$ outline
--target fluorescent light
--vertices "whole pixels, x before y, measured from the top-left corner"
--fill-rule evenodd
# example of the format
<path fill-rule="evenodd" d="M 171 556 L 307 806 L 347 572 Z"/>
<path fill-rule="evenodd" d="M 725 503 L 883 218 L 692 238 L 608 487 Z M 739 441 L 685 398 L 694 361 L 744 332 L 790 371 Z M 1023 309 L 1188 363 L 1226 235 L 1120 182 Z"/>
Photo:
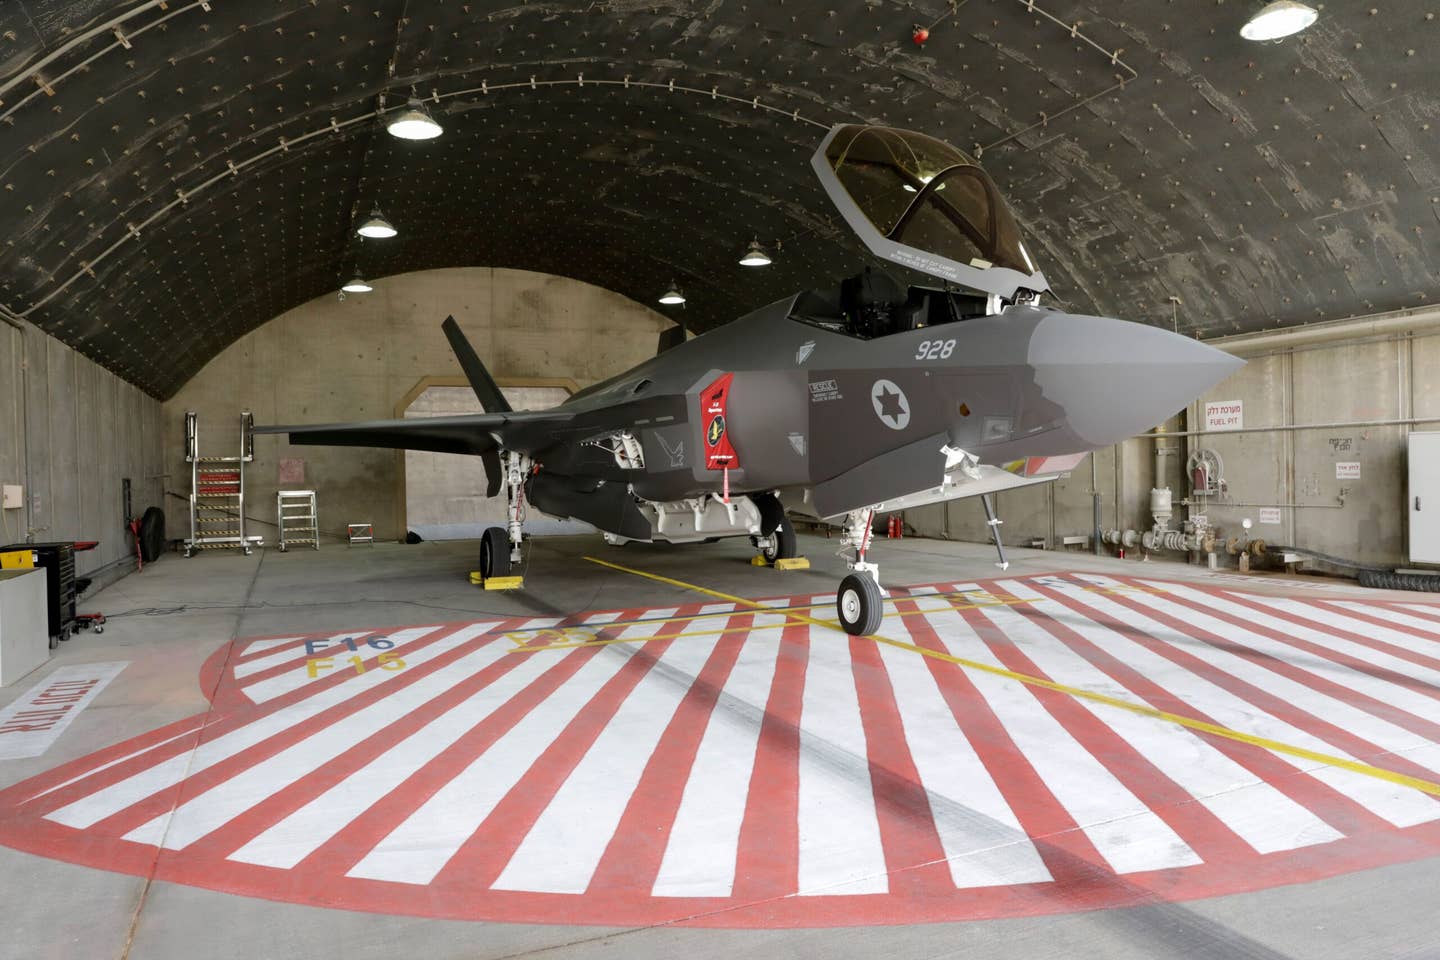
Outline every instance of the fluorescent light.
<path fill-rule="evenodd" d="M 687 300 L 676 284 L 672 281 L 667 290 L 659 299 L 660 303 L 666 305 L 675 305 L 684 304 Z"/>
<path fill-rule="evenodd" d="M 1240 30 L 1241 36 L 1247 40 L 1258 41 L 1278 40 L 1297 33 L 1311 26 L 1318 17 L 1318 12 L 1313 8 L 1295 0 L 1275 0 L 1256 13 Z"/>
<path fill-rule="evenodd" d="M 396 236 L 398 232 L 394 226 L 387 220 L 383 216 L 377 206 L 372 212 L 371 216 L 358 227 L 356 232 L 359 236 L 370 238 L 390 238 Z"/>
<path fill-rule="evenodd" d="M 341 287 L 342 291 L 350 293 L 367 293 L 372 291 L 373 287 L 369 284 L 360 276 L 357 275 Z"/>
<path fill-rule="evenodd" d="M 749 267 L 761 267 L 770 265 L 772 260 L 758 242 L 758 240 L 752 240 L 747 249 L 738 262 L 742 265 Z"/>
<path fill-rule="evenodd" d="M 443 133 L 443 129 L 418 99 L 411 98 L 406 108 L 397 114 L 387 125 L 387 132 L 398 138 L 408 140 L 428 140 L 439 136 Z"/>

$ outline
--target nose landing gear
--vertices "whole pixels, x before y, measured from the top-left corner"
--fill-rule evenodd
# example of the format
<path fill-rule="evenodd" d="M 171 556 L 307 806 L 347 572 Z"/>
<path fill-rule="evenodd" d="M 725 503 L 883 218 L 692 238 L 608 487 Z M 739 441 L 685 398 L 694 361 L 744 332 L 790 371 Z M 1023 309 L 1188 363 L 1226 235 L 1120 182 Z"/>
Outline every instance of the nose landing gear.
<path fill-rule="evenodd" d="M 878 566 L 865 560 L 871 536 L 875 508 L 867 508 L 848 513 L 842 526 L 842 555 L 848 550 L 854 550 L 854 559 L 847 558 L 847 563 L 853 572 L 844 578 L 837 592 L 836 607 L 842 628 L 851 635 L 862 636 L 873 634 L 879 629 L 883 618 L 883 593 L 878 582 Z"/>

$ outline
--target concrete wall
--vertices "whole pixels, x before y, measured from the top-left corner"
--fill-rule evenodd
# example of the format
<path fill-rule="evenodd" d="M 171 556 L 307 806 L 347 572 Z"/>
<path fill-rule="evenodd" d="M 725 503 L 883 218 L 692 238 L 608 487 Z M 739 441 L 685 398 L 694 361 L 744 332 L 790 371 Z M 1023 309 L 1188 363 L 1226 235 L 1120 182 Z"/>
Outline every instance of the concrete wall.
<path fill-rule="evenodd" d="M 160 403 L 34 327 L 0 324 L 0 483 L 24 486 L 25 508 L 1 511 L 0 535 L 5 543 L 22 541 L 32 532 L 36 541 L 67 540 L 99 540 L 97 549 L 77 554 L 77 572 L 82 575 L 127 571 L 134 548 L 123 522 L 122 478 L 131 478 L 135 514 L 161 502 L 161 426 Z"/>
<path fill-rule="evenodd" d="M 192 409 L 200 415 L 201 453 L 227 453 L 238 444 L 238 414 L 250 408 L 257 424 L 334 422 L 391 418 L 423 378 L 456 378 L 462 373 L 439 326 L 452 313 L 496 380 L 568 378 L 583 386 L 619 372 L 654 354 L 658 333 L 672 321 L 617 294 L 570 279 L 516 270 L 468 268 L 417 272 L 374 281 L 374 292 L 339 300 L 330 294 L 283 314 L 242 338 L 213 360 L 163 408 L 166 458 L 171 474 L 170 489 L 183 494 L 189 490 L 189 467 L 184 461 L 184 413 Z M 322 533 L 342 533 L 347 522 L 372 522 L 378 539 L 401 537 L 403 457 L 390 450 L 313 446 L 291 447 L 283 437 L 259 436 L 247 478 L 248 515 L 273 524 L 280 458 L 305 459 L 305 486 L 317 489 Z M 188 528 L 185 502 L 169 497 L 172 530 Z M 274 526 L 256 524 L 249 531 L 274 542 Z"/>
<path fill-rule="evenodd" d="M 1206 504 L 1206 516 L 1226 537 L 1243 535 L 1242 519 L 1253 521 L 1251 536 L 1379 565 L 1408 564 L 1406 436 L 1413 430 L 1440 430 L 1440 335 L 1420 335 L 1345 341 L 1291 349 L 1249 358 L 1248 365 L 1164 426 L 1171 432 L 1203 429 L 1204 401 L 1240 400 L 1246 429 L 1416 418 L 1413 424 L 1226 433 L 1171 438 L 1163 442 L 1160 470 L 1175 496 L 1177 522 L 1187 515 L 1178 502 L 1191 491 L 1183 476 L 1186 458 L 1200 446 L 1221 455 L 1229 493 Z M 1005 542 L 1020 545 L 1039 537 L 1055 548 L 1065 536 L 1087 536 L 1092 530 L 1092 492 L 1100 493 L 1104 529 L 1149 528 L 1148 495 L 1156 474 L 1155 440 L 1135 439 L 1097 453 L 1057 484 L 1000 494 L 997 499 Z M 907 519 L 921 534 L 982 542 L 988 537 L 979 500 L 964 500 L 908 512 Z M 1359 480 L 1336 479 L 1336 462 L 1361 463 Z"/>

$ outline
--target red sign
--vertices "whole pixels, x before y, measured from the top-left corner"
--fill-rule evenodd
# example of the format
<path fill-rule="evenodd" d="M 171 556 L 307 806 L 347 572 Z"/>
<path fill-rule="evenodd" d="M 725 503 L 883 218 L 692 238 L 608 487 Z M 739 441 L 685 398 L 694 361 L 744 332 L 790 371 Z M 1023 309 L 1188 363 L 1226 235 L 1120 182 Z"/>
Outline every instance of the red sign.
<path fill-rule="evenodd" d="M 738 457 L 730 439 L 727 414 L 728 394 L 733 381 L 733 374 L 727 373 L 708 386 L 701 394 L 702 422 L 704 427 L 705 459 L 706 468 L 712 470 L 732 469 L 739 466 Z"/>

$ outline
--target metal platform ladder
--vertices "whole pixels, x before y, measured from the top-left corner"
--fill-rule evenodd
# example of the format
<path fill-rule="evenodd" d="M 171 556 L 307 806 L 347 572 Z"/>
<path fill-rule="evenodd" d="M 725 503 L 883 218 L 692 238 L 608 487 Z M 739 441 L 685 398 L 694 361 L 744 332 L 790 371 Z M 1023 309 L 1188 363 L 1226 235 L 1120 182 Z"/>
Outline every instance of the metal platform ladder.
<path fill-rule="evenodd" d="M 238 456 L 201 456 L 199 452 L 198 413 L 188 410 L 185 417 L 186 461 L 192 465 L 192 484 L 189 498 L 190 536 L 185 542 L 185 554 L 188 558 L 201 549 L 238 549 L 248 556 L 254 547 L 264 542 L 261 536 L 247 536 L 245 532 L 245 465 L 253 460 L 253 417 L 250 411 L 243 411 L 240 418 L 240 448 Z"/>
<path fill-rule="evenodd" d="M 315 551 L 319 548 L 316 494 L 314 490 L 283 490 L 277 492 L 277 515 L 279 534 L 278 549 L 284 553 L 291 545 L 310 545 Z"/>

